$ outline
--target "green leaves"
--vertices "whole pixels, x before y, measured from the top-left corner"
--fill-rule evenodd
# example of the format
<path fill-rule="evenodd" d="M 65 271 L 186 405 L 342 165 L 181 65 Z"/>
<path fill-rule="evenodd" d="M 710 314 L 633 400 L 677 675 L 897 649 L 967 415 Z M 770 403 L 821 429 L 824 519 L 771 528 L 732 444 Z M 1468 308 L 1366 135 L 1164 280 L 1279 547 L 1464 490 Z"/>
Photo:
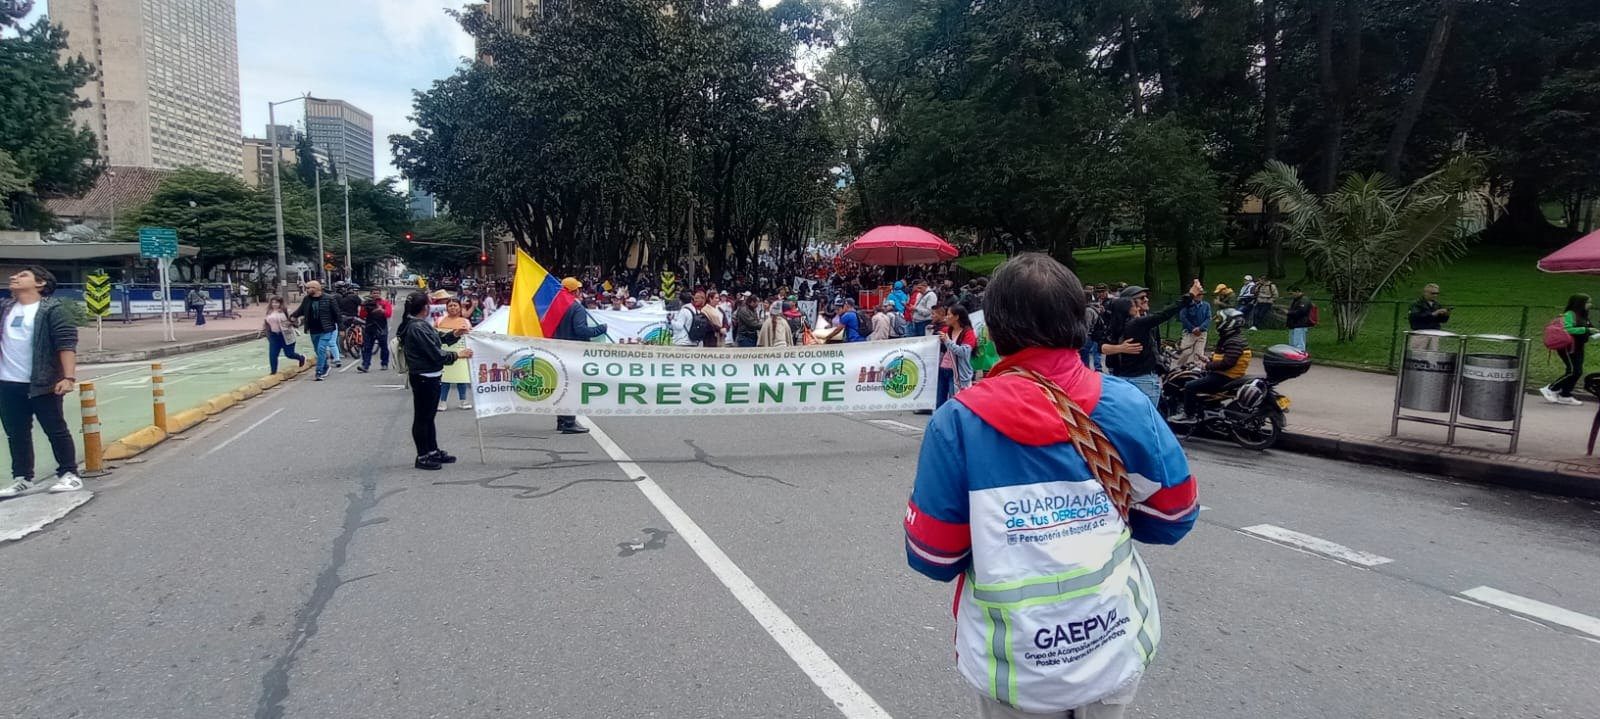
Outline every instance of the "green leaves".
<path fill-rule="evenodd" d="M 0 203 L 20 210 L 12 221 L 27 229 L 48 229 L 51 220 L 40 204 L 39 199 L 79 194 L 88 190 L 103 169 L 99 162 L 96 140 L 88 128 L 74 124 L 71 113 L 82 105 L 76 91 L 92 77 L 95 71 L 80 57 L 64 61 L 58 55 L 66 49 L 65 32 L 42 20 L 12 36 L 0 36 L 0 150 L 9 154 L 17 170 L 16 175 L 26 179 L 30 189 L 0 192 Z M 28 4 L 11 3 L 0 9 L 9 12 Z"/>
<path fill-rule="evenodd" d="M 1461 251 L 1470 228 L 1462 223 L 1481 198 L 1485 165 L 1477 158 L 1457 155 L 1437 171 L 1403 187 L 1380 173 L 1349 175 L 1336 191 L 1322 197 L 1308 191 L 1294 169 L 1276 160 L 1250 180 L 1251 187 L 1264 199 L 1278 202 L 1284 214 L 1282 229 L 1287 233 L 1289 244 L 1304 257 L 1309 272 L 1320 279 L 1334 301 L 1340 341 L 1355 339 L 1368 303 L 1383 291 L 1429 265 L 1449 259 Z"/>

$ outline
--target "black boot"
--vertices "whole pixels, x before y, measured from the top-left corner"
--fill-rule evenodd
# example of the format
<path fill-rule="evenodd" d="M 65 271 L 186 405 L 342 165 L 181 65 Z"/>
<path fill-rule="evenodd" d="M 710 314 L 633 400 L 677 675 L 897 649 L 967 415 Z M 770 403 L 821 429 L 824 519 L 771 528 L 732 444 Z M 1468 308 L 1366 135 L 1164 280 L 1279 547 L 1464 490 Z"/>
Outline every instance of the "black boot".
<path fill-rule="evenodd" d="M 417 457 L 414 465 L 416 469 L 427 470 L 440 470 L 442 467 L 439 461 L 431 454 Z"/>

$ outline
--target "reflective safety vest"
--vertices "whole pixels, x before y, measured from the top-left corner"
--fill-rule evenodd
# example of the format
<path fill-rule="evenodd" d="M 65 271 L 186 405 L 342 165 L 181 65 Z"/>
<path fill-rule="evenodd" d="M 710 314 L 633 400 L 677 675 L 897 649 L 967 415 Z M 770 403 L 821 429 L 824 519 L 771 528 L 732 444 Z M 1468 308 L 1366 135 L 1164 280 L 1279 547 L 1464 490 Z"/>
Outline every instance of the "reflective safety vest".
<path fill-rule="evenodd" d="M 1092 703 L 1111 695 L 1141 675 L 1160 642 L 1160 618 L 1153 585 L 1125 527 L 1097 482 L 1063 482 L 1019 487 L 1018 497 L 1064 497 L 1075 504 L 1067 508 L 1030 513 L 1029 518 L 1067 516 L 1055 527 L 1009 533 L 1001 520 L 1015 516 L 1004 512 L 1007 492 L 973 500 L 973 566 L 964 577 L 956 611 L 958 668 L 964 677 L 995 699 L 1025 711 L 1051 712 Z M 1078 557 L 1101 557 L 1105 560 L 1088 566 L 1072 560 Z M 980 504 L 989 510 L 980 530 L 978 511 Z M 1017 540 L 1039 543 L 1019 553 Z M 1020 554 L 1024 561 L 1005 561 Z M 1074 529 L 1093 527 L 1073 535 Z"/>

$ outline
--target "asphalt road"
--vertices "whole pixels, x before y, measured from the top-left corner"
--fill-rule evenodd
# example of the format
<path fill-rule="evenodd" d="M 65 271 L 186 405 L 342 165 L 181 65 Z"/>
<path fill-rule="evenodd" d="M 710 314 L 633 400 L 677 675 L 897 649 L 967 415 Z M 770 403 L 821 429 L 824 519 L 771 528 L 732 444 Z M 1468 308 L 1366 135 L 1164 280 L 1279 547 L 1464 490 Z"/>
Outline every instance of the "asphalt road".
<path fill-rule="evenodd" d="M 411 469 L 406 395 L 394 375 L 348 372 L 321 384 L 300 380 L 226 414 L 96 483 L 97 499 L 38 534 L 0 547 L 0 601 L 10 609 L 0 661 L 0 715 L 22 717 L 963 717 L 975 715 L 970 691 L 953 669 L 950 589 L 905 568 L 900 523 L 920 441 L 921 418 L 912 415 L 604 420 L 598 424 L 609 439 L 554 435 L 552 418 L 500 418 L 483 424 L 488 464 L 478 463 L 472 414 L 453 409 L 440 416 L 441 433 L 462 462 L 433 474 Z M 1279 453 L 1249 454 L 1228 446 L 1196 444 L 1191 450 L 1206 510 L 1197 529 L 1178 547 L 1144 547 L 1164 607 L 1165 643 L 1130 715 L 1148 717 L 1593 717 L 1600 702 L 1600 619 L 1600 507 Z"/>

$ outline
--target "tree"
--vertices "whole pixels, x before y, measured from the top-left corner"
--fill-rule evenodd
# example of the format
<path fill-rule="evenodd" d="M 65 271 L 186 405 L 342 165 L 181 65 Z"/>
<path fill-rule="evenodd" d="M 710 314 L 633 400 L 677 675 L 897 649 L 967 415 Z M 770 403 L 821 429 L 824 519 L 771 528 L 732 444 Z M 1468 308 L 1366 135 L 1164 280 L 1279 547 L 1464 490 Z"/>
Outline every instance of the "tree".
<path fill-rule="evenodd" d="M 1293 167 L 1275 160 L 1251 180 L 1252 187 L 1264 198 L 1278 203 L 1284 214 L 1283 224 L 1289 244 L 1304 257 L 1309 272 L 1320 280 L 1330 293 L 1339 342 L 1355 340 L 1372 301 L 1382 292 L 1426 265 L 1448 259 L 1463 249 L 1467 226 L 1464 222 L 1480 198 L 1485 166 L 1475 158 L 1458 155 L 1437 171 L 1403 187 L 1380 173 L 1366 175 L 1352 174 L 1333 192 L 1321 196 L 1308 190 Z"/>
<path fill-rule="evenodd" d="M 1136 215 L 1146 242 L 1145 283 L 1151 287 L 1157 286 L 1156 259 L 1160 249 L 1170 250 L 1176 262 L 1175 287 L 1183 287 L 1201 275 L 1201 261 L 1206 245 L 1222 233 L 1223 194 L 1205 155 L 1198 134 L 1179 123 L 1174 116 L 1139 121 L 1127 130 L 1122 156 L 1124 174 L 1120 183 L 1129 189 L 1128 205 Z"/>
<path fill-rule="evenodd" d="M 234 262 L 263 263 L 276 258 L 276 232 L 270 196 L 247 186 L 237 176 L 192 168 L 175 171 L 164 180 L 148 202 L 119 220 L 119 234 L 132 235 L 141 226 L 170 227 L 177 231 L 180 244 L 197 246 L 201 252 L 194 258 L 182 262 L 191 269 L 191 276 L 204 277 L 217 267 L 234 268 Z M 314 251 L 315 226 L 302 190 L 296 183 L 284 183 L 284 222 L 286 242 L 293 255 L 307 256 Z"/>
<path fill-rule="evenodd" d="M 25 229 L 47 229 L 53 222 L 41 203 L 44 199 L 80 194 L 91 188 L 103 169 L 99 159 L 96 139 L 87 127 L 74 124 L 72 111 L 87 105 L 77 97 L 77 90 L 94 76 L 94 69 L 80 57 L 63 61 L 60 56 L 66 49 L 66 33 L 43 19 L 11 37 L 0 37 L 0 109 L 0 150 L 9 153 L 21 177 L 28 182 L 28 191 L 14 190 L 0 197 L 13 217 L 12 221 Z M 0 8 L 0 17 L 21 18 L 15 11 L 25 11 L 31 3 L 10 1 Z"/>
<path fill-rule="evenodd" d="M 400 243 L 396 248 L 401 259 L 414 270 L 425 272 L 457 273 L 477 265 L 480 249 L 480 237 L 477 231 L 447 214 L 438 217 L 420 220 L 413 231 L 417 243 Z"/>
<path fill-rule="evenodd" d="M 7 151 L 0 149 L 0 197 L 22 196 L 31 192 L 31 184 L 28 178 Z M 0 204 L 0 229 L 11 229 L 12 217 L 6 205 Z"/>

